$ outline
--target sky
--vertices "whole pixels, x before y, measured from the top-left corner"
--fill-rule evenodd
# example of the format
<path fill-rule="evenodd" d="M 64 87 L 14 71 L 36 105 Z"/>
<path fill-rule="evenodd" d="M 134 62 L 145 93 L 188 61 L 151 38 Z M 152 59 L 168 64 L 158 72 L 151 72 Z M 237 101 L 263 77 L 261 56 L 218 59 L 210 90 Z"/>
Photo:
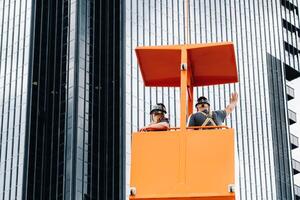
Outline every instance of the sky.
<path fill-rule="evenodd" d="M 295 92 L 295 98 L 289 101 L 288 104 L 289 109 L 290 109 L 297 113 L 297 123 L 294 124 L 290 126 L 290 131 L 299 138 L 299 143 L 300 141 L 300 77 L 286 84 L 294 88 Z M 292 155 L 293 159 L 300 161 L 300 147 L 293 150 L 292 151 Z M 300 174 L 298 174 L 294 176 L 294 184 L 300 186 Z"/>

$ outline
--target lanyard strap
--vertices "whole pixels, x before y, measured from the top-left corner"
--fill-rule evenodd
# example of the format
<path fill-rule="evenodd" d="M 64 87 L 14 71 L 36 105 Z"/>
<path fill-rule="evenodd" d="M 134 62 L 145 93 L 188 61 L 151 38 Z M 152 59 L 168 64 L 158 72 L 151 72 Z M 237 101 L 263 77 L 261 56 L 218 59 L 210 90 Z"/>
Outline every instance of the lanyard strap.
<path fill-rule="evenodd" d="M 216 126 L 216 124 L 212 118 L 212 113 L 210 110 L 209 114 L 207 114 L 203 112 L 200 111 L 200 113 L 204 115 L 205 117 L 206 115 L 206 119 L 201 126 L 206 126 L 209 122 L 214 126 Z"/>

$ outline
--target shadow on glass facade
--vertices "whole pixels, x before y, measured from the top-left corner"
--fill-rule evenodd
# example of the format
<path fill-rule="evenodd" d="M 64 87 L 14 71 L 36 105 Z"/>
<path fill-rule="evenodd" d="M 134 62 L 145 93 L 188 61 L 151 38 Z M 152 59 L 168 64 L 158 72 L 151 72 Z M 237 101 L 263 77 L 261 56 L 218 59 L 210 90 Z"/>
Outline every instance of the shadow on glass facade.
<path fill-rule="evenodd" d="M 291 165 L 291 161 L 289 158 L 290 147 L 288 144 L 288 140 L 289 134 L 287 125 L 286 121 L 287 117 L 287 113 L 285 108 L 286 100 L 282 94 L 284 94 L 283 88 L 284 84 L 283 66 L 281 61 L 267 53 L 268 82 L 269 86 L 270 100 L 271 121 L 272 127 L 273 148 L 274 154 L 273 152 L 274 159 L 276 188 L 277 196 L 282 197 L 286 197 L 286 199 L 292 199 L 292 192 L 293 188 L 291 184 L 291 171 L 290 173 Z"/>

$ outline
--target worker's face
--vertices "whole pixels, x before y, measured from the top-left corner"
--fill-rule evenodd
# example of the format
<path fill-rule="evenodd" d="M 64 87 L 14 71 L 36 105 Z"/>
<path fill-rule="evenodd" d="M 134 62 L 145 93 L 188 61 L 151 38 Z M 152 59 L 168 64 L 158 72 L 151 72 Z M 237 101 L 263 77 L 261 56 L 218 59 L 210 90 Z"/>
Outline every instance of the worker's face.
<path fill-rule="evenodd" d="M 202 111 L 211 109 L 209 108 L 211 107 L 207 104 L 198 104 L 197 107 L 197 111 Z"/>
<path fill-rule="evenodd" d="M 152 114 L 152 118 L 154 123 L 159 123 L 164 116 L 162 113 L 158 113 L 158 111 L 156 114 L 156 112 Z"/>

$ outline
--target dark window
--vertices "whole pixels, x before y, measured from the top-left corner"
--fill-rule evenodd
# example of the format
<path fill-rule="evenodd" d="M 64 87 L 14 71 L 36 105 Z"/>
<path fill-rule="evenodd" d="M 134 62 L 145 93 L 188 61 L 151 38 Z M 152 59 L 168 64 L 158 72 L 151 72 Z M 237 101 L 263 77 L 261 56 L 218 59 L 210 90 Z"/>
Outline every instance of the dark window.
<path fill-rule="evenodd" d="M 289 1 L 287 0 L 282 0 L 281 3 L 281 4 L 289 10 L 294 12 L 295 11 L 298 16 L 298 7 Z"/>
<path fill-rule="evenodd" d="M 300 77 L 300 72 L 289 65 L 285 63 L 284 64 L 286 79 L 289 81 L 291 81 L 299 77 Z"/>
<path fill-rule="evenodd" d="M 289 22 L 284 19 L 282 19 L 282 21 L 283 27 L 290 31 L 291 32 L 299 34 L 298 35 L 298 37 L 300 32 L 299 28 L 298 28 Z"/>
<path fill-rule="evenodd" d="M 286 42 L 284 42 L 284 44 L 285 50 L 294 55 L 297 55 L 299 53 L 299 49 L 298 49 L 292 45 Z"/>

